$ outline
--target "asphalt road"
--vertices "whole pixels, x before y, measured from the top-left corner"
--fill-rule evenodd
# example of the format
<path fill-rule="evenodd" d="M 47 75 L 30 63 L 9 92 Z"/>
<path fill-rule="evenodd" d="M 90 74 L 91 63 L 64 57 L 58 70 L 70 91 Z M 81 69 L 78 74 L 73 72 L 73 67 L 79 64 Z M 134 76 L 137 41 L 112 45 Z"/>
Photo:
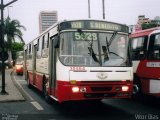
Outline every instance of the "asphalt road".
<path fill-rule="evenodd" d="M 0 103 L 0 111 L 2 120 L 13 120 L 160 120 L 160 99 L 148 97 L 144 96 L 142 100 L 136 101 L 124 99 L 105 99 L 100 102 L 90 102 L 92 101 L 86 102 L 68 102 L 61 104 L 58 103 L 54 101 L 53 100 L 51 104 L 46 103 L 41 93 L 37 90 L 33 88 L 29 89 L 26 84 L 27 84 L 23 76 L 17 76 L 15 73 L 14 77 L 19 84 L 20 82 L 20 84 L 22 88 L 21 92 L 23 93 L 27 101 L 21 102 Z M 11 119 L 6 119 L 6 118 L 10 118 Z"/>

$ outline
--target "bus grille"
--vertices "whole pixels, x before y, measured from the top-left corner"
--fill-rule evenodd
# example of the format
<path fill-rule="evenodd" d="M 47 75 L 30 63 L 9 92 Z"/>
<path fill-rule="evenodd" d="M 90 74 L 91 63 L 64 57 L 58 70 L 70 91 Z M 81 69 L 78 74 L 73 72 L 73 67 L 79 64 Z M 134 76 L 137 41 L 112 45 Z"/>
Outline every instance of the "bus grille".
<path fill-rule="evenodd" d="M 112 87 L 91 87 L 91 89 L 93 92 L 106 91 L 111 91 L 112 89 Z"/>

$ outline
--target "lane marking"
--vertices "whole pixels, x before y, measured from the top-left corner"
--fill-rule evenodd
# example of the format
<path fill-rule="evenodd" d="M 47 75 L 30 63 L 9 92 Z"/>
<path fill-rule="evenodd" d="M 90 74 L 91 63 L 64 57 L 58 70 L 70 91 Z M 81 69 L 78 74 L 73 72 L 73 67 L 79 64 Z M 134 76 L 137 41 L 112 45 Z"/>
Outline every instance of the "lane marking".
<path fill-rule="evenodd" d="M 25 82 L 24 81 L 26 82 L 26 80 L 17 80 L 15 76 L 13 76 L 14 78 L 14 80 L 17 84 L 23 91 L 32 102 L 29 102 L 38 110 L 44 110 L 44 108 L 29 95 L 31 94 L 29 94 L 24 90 L 22 86 L 19 82 L 23 82 L 21 81 Z"/>
<path fill-rule="evenodd" d="M 34 101 L 33 102 L 29 102 L 38 110 L 45 110 L 43 108 L 38 102 Z"/>
<path fill-rule="evenodd" d="M 22 82 L 26 82 L 26 80 L 18 80 L 16 81 Z"/>

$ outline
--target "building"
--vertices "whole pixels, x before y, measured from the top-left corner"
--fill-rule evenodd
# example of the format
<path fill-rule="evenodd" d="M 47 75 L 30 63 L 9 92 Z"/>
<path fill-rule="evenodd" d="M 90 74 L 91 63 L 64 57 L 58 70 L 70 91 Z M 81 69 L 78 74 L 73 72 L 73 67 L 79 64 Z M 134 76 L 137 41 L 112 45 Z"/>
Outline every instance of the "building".
<path fill-rule="evenodd" d="M 55 23 L 56 23 L 58 19 L 57 12 L 58 11 L 42 11 L 41 13 L 40 11 L 39 20 L 39 31 L 40 33 L 44 31 Z"/>
<path fill-rule="evenodd" d="M 138 18 L 137 24 L 135 26 L 135 31 L 139 31 L 142 30 L 142 24 L 150 24 L 151 22 L 151 20 L 150 19 L 145 17 L 145 15 L 139 15 Z"/>
<path fill-rule="evenodd" d="M 160 16 L 156 16 L 152 21 L 151 19 L 151 23 L 156 24 L 158 26 L 160 26 Z"/>
<path fill-rule="evenodd" d="M 145 15 L 140 15 L 139 17 L 138 15 L 138 20 L 137 24 L 142 25 L 143 23 L 148 24 L 146 23 L 151 23 L 151 20 L 150 19 L 145 17 Z"/>

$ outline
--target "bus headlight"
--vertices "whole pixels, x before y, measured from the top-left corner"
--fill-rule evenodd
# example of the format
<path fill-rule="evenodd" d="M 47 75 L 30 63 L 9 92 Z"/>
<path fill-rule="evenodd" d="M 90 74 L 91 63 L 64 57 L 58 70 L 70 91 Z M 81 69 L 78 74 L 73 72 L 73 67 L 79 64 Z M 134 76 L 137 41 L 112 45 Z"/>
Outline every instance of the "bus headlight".
<path fill-rule="evenodd" d="M 79 87 L 72 87 L 72 92 L 74 93 L 79 92 Z"/>
<path fill-rule="evenodd" d="M 129 87 L 127 86 L 122 86 L 122 91 L 128 91 L 129 89 Z"/>

